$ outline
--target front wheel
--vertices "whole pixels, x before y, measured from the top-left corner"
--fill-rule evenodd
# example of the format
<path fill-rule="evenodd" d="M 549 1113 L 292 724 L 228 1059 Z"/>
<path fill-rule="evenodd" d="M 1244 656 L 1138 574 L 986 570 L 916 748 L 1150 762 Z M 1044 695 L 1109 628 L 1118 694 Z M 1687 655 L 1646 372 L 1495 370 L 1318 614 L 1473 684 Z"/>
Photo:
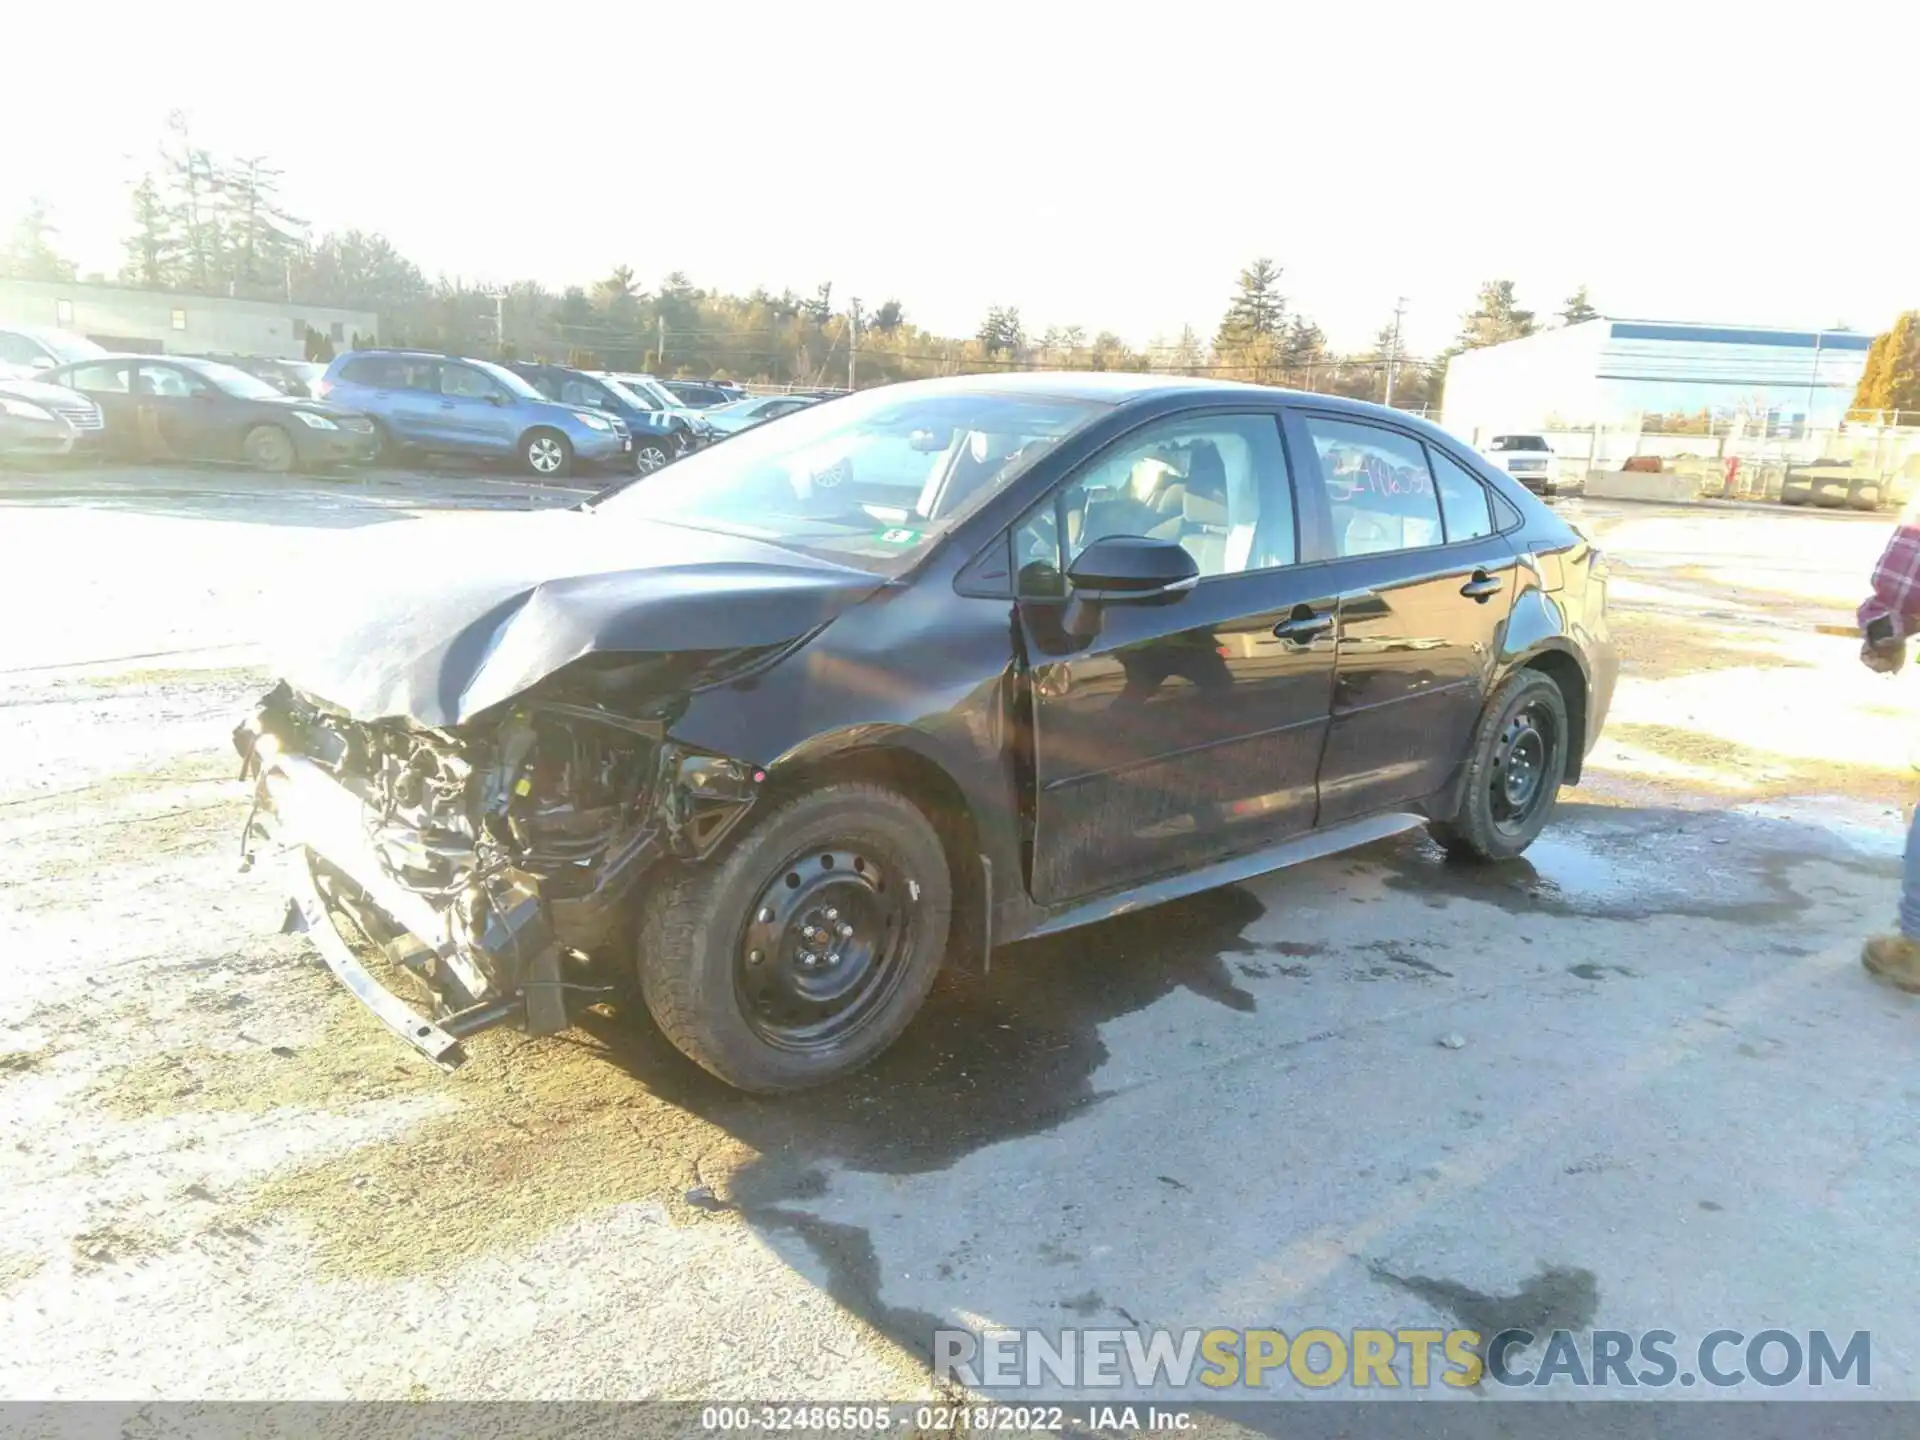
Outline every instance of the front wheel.
<path fill-rule="evenodd" d="M 572 464 L 572 448 L 566 437 L 552 430 L 536 430 L 524 437 L 520 443 L 520 454 L 525 469 L 538 478 L 557 478 L 567 474 Z"/>
<path fill-rule="evenodd" d="M 717 864 L 677 871 L 650 900 L 639 931 L 638 968 L 643 999 L 661 1030 L 678 1049 L 719 1078 L 743 1090 L 772 1094 L 820 1085 L 867 1064 L 898 1037 L 928 994 L 947 944 L 952 889 L 945 854 L 926 816 L 907 798 L 877 786 L 841 782 L 789 800 L 748 831 Z"/>
<path fill-rule="evenodd" d="M 293 468 L 296 458 L 295 446 L 289 434 L 277 425 L 258 425 L 249 430 L 243 439 L 243 455 L 252 468 L 271 473 L 285 473 Z"/>
<path fill-rule="evenodd" d="M 1510 676 L 1494 693 L 1477 728 L 1469 757 L 1461 808 L 1450 820 L 1430 825 L 1431 834 L 1454 856 L 1491 860 L 1511 859 L 1527 849 L 1549 819 L 1568 763 L 1569 728 L 1565 698 L 1556 682 L 1542 671 L 1523 669 Z"/>
<path fill-rule="evenodd" d="M 645 439 L 638 442 L 635 452 L 635 468 L 639 474 L 651 474 L 671 463 L 674 457 L 665 441 L 656 439 Z"/>

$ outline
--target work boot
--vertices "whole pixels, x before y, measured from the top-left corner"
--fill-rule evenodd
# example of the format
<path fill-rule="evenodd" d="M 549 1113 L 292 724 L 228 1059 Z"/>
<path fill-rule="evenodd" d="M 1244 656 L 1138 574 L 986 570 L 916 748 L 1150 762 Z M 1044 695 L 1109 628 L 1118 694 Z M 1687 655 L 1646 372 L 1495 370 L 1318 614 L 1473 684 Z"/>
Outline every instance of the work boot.
<path fill-rule="evenodd" d="M 1892 933 L 1873 937 L 1866 942 L 1862 952 L 1862 963 L 1868 971 L 1908 993 L 1920 993 L 1920 943 L 1902 934 Z"/>

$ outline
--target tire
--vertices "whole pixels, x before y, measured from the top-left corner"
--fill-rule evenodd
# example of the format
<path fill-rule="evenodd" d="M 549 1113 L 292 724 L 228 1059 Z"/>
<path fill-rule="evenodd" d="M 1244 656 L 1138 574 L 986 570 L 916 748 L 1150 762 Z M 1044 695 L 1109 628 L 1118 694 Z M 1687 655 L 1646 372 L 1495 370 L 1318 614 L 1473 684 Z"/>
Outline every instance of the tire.
<path fill-rule="evenodd" d="M 941 964 L 951 919 L 951 885 L 945 852 L 923 812 L 897 792 L 862 783 L 837 783 L 780 804 L 707 867 L 678 869 L 649 900 L 639 928 L 637 963 L 642 998 L 664 1035 L 688 1057 L 731 1086 L 758 1094 L 795 1091 L 830 1082 L 867 1064 L 896 1039 L 922 1004 Z"/>
<path fill-rule="evenodd" d="M 532 475 L 543 480 L 563 477 L 570 473 L 573 459 L 572 447 L 566 436 L 552 429 L 541 428 L 533 430 L 522 436 L 518 444 L 518 454 L 523 467 Z"/>
<path fill-rule="evenodd" d="M 297 460 L 297 452 L 291 435 L 282 427 L 272 424 L 261 424 L 253 427 L 246 432 L 242 442 L 242 455 L 251 468 L 270 473 L 286 473 L 294 468 Z"/>
<path fill-rule="evenodd" d="M 390 430 L 383 421 L 373 419 L 374 449 L 369 464 L 387 466 L 397 465 L 402 458 L 401 451 Z"/>
<path fill-rule="evenodd" d="M 652 474 L 672 463 L 675 457 L 667 442 L 660 438 L 649 437 L 636 442 L 634 456 L 636 473 Z"/>
<path fill-rule="evenodd" d="M 1508 677 L 1491 696 L 1475 732 L 1466 772 L 1460 810 L 1449 820 L 1429 825 L 1430 834 L 1454 857 L 1501 861 L 1518 856 L 1532 843 L 1551 816 L 1567 764 L 1570 737 L 1566 700 L 1557 683 L 1543 672 L 1524 668 Z M 1531 730 L 1533 742 L 1521 738 Z"/>

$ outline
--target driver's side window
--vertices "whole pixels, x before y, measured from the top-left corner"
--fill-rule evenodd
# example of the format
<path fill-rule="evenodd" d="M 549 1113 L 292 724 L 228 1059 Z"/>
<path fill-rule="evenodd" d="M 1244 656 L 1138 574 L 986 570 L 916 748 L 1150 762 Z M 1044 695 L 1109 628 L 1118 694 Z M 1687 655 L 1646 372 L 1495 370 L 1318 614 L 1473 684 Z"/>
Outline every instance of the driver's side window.
<path fill-rule="evenodd" d="M 1268 412 L 1179 417 L 1155 423 L 1119 442 L 1053 490 L 1013 530 L 1014 563 L 1022 596 L 1064 596 L 1064 575 L 1081 552 L 1096 540 L 1119 535 L 1175 540 L 1193 556 L 1202 580 L 1292 564 L 1298 556 L 1292 498 L 1277 416 Z"/>

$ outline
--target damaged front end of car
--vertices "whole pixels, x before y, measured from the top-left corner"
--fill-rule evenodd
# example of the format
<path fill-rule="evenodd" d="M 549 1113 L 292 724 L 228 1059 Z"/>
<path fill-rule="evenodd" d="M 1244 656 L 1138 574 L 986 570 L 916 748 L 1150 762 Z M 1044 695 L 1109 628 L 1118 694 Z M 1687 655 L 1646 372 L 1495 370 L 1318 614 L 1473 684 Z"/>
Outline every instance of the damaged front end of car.
<path fill-rule="evenodd" d="M 671 738 L 671 725 L 692 692 L 739 678 L 786 646 L 715 652 L 587 656 L 501 707 L 444 729 L 401 717 L 362 721 L 282 682 L 233 733 L 255 800 L 243 843 L 248 862 L 261 839 L 288 853 L 294 870 L 290 926 L 308 930 L 330 969 L 393 1031 L 444 1069 L 460 1064 L 464 1036 L 505 1023 L 542 1035 L 567 1028 L 575 1011 L 627 987 L 633 921 L 649 876 L 666 863 L 695 863 L 711 855 L 754 806 L 767 774 L 753 761 L 701 752 Z M 387 988 L 365 962 L 377 954 L 427 999 L 425 1015 Z"/>

